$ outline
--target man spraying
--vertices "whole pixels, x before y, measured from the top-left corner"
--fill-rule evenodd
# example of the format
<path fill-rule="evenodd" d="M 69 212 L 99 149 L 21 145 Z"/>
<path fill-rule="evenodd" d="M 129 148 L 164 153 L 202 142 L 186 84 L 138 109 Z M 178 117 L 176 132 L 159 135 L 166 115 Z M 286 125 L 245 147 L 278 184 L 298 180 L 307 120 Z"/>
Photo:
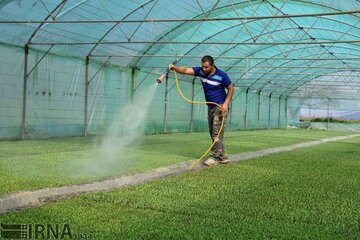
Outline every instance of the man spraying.
<path fill-rule="evenodd" d="M 229 110 L 229 104 L 233 95 L 234 88 L 227 74 L 214 65 L 214 60 L 211 56 L 207 55 L 201 59 L 201 67 L 192 67 L 176 66 L 173 64 L 169 64 L 169 69 L 178 73 L 196 76 L 200 77 L 201 82 L 205 93 L 205 98 L 207 102 L 214 102 L 220 104 L 222 107 L 212 104 L 208 104 L 208 120 L 209 132 L 214 143 L 216 136 L 218 140 L 211 149 L 211 156 L 203 162 L 205 166 L 213 166 L 219 163 L 225 164 L 229 162 L 229 161 L 225 152 L 224 143 L 224 131 L 218 136 L 222 121 L 225 121 Z M 228 90 L 226 94 L 225 88 Z"/>

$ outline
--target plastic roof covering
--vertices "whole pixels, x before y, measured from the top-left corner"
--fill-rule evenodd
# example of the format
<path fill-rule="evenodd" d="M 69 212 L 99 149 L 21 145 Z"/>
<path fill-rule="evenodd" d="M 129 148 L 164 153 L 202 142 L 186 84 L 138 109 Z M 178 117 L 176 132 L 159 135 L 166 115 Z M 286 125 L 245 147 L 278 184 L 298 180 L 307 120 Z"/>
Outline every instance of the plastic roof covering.
<path fill-rule="evenodd" d="M 257 1 L 243 0 L 180 0 L 174 1 L 158 0 L 38 0 L 0 0 L 0 42 L 24 46 L 27 42 L 32 49 L 40 49 L 46 51 L 54 44 L 50 51 L 58 54 L 82 57 L 88 56 L 92 59 L 106 60 L 110 56 L 109 62 L 122 66 L 135 66 L 144 71 L 160 72 L 176 58 L 181 65 L 198 66 L 201 55 L 208 54 L 215 56 L 217 66 L 228 72 L 230 77 L 237 87 L 246 90 L 284 96 L 292 95 L 302 97 L 311 94 L 319 94 L 325 97 L 358 98 L 360 94 L 359 72 L 360 68 L 360 38 L 360 19 L 357 13 L 306 17 L 203 21 L 185 21 L 198 18 L 204 19 L 271 16 L 279 16 L 297 14 L 310 14 L 360 10 L 360 2 L 356 0 L 339 1 L 335 0 L 261 0 Z M 92 21 L 97 20 L 110 20 L 110 22 L 92 23 L 53 23 L 68 20 Z M 141 20 L 145 21 L 115 23 L 111 20 Z M 29 21 L 26 23 L 6 23 L 20 20 Z M 158 19 L 171 19 L 175 21 L 162 22 Z M 44 24 L 31 22 L 47 20 Z M 332 43 L 318 43 L 331 40 Z"/>

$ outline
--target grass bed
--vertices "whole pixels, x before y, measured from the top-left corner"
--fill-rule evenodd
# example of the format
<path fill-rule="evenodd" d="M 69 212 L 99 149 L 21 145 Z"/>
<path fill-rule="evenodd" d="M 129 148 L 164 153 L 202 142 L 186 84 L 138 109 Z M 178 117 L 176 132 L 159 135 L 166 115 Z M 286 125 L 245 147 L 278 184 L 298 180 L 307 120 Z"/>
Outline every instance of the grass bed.
<path fill-rule="evenodd" d="M 91 233 L 94 239 L 360 239 L 360 194 L 359 190 L 360 182 L 360 158 L 359 137 L 355 139 L 340 141 L 259 158 L 249 161 L 211 168 L 159 180 L 125 189 L 102 193 L 89 194 L 25 211 L 0 216 L 1 222 L 12 223 L 69 223 L 73 232 Z"/>
<path fill-rule="evenodd" d="M 85 171 L 91 157 L 99 153 L 99 139 L 93 138 L 71 138 L 22 141 L 6 141 L 0 142 L 0 195 L 21 190 L 28 190 L 86 182 L 112 176 L 155 168 L 200 157 L 210 144 L 208 133 L 193 133 L 187 134 L 152 135 L 142 137 L 141 142 L 137 141 L 136 145 L 130 146 L 118 156 L 118 161 L 100 171 Z M 226 147 L 229 154 L 238 153 L 270 147 L 292 144 L 332 136 L 344 135 L 344 133 L 336 132 L 315 131 L 301 130 L 264 130 L 260 131 L 246 131 L 226 132 Z M 96 163 L 101 162 L 101 158 L 95 159 Z"/>

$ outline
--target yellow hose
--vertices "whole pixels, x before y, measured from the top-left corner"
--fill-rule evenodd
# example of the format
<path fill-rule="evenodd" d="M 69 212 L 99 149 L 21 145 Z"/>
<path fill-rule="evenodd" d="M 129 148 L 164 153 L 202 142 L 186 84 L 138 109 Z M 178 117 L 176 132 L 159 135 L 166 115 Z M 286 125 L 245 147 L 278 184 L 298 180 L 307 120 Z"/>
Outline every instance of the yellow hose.
<path fill-rule="evenodd" d="M 207 155 L 216 142 L 220 141 L 219 140 L 219 137 L 223 129 L 225 117 L 224 113 L 221 114 L 223 115 L 221 125 L 218 134 L 211 145 L 203 155 L 197 160 L 191 164 L 188 168 L 188 169 L 192 169 L 195 165 L 197 165 L 199 161 L 201 161 L 202 158 Z M 182 98 L 189 102 L 189 103 L 196 104 L 212 104 L 216 105 L 221 108 L 222 107 L 220 104 L 213 102 L 205 102 L 193 101 L 185 97 L 182 92 L 180 88 L 179 83 L 177 76 L 176 71 L 173 71 L 176 84 L 178 91 Z"/>

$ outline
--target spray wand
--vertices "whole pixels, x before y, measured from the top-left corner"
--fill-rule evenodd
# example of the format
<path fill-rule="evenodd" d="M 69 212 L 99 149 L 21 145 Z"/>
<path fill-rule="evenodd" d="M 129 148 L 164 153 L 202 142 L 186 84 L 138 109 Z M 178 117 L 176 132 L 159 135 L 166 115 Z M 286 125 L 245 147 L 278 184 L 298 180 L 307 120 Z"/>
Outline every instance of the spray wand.
<path fill-rule="evenodd" d="M 163 74 L 159 76 L 158 80 L 157 78 L 157 83 L 160 84 L 164 78 L 169 72 L 169 68 L 167 68 Z M 176 65 L 178 61 L 179 60 L 175 60 L 171 63 L 174 65 Z"/>

